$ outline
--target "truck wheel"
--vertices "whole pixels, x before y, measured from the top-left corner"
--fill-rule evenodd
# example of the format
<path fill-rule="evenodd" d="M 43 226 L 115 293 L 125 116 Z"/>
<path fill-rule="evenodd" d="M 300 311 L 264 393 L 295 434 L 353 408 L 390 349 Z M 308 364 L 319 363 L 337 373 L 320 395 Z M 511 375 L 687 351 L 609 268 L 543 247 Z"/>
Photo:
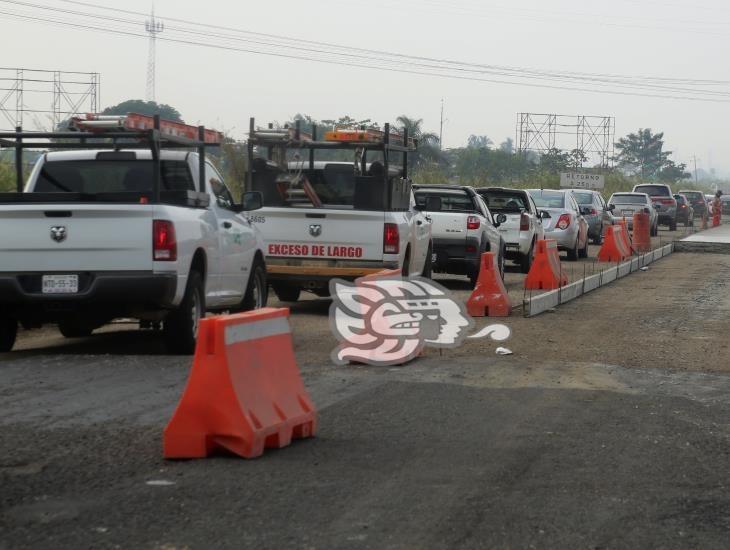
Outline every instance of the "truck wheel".
<path fill-rule="evenodd" d="M 92 333 L 93 329 L 75 320 L 61 321 L 58 325 L 59 330 L 65 338 L 82 338 L 90 336 Z"/>
<path fill-rule="evenodd" d="M 421 275 L 425 278 L 430 279 L 432 278 L 432 267 L 433 269 L 432 260 L 432 255 L 433 257 L 432 248 L 432 243 L 429 244 L 423 270 Z"/>
<path fill-rule="evenodd" d="M 580 259 L 581 258 L 587 258 L 588 256 L 588 239 L 586 236 L 585 246 L 581 249 L 580 249 L 578 254 Z"/>
<path fill-rule="evenodd" d="M 401 270 L 401 275 L 406 278 L 409 276 L 410 266 L 410 248 L 408 248 L 405 253 L 404 260 Z"/>
<path fill-rule="evenodd" d="M 275 293 L 280 301 L 287 302 L 297 302 L 300 296 L 301 289 L 297 287 L 288 286 L 284 285 L 272 285 Z"/>
<path fill-rule="evenodd" d="M 676 220 L 674 220 L 670 222 L 669 227 L 670 231 L 676 231 L 677 227 L 677 223 Z"/>
<path fill-rule="evenodd" d="M 0 318 L 0 352 L 8 352 L 12 350 L 17 336 L 18 323 L 15 319 L 3 317 L 4 318 Z"/>
<path fill-rule="evenodd" d="M 191 271 L 188 280 L 184 297 L 179 307 L 175 310 L 169 313 L 164 323 L 163 335 L 168 351 L 174 354 L 185 355 L 193 354 L 195 350 L 199 323 L 205 312 L 205 297 L 202 276 L 197 271 Z"/>
<path fill-rule="evenodd" d="M 241 311 L 248 311 L 261 308 L 266 306 L 268 298 L 268 286 L 265 266 L 261 260 L 256 259 L 253 264 L 246 292 L 241 304 Z"/>
<path fill-rule="evenodd" d="M 520 259 L 520 266 L 521 272 L 525 274 L 529 273 L 533 261 L 534 247 L 534 240 L 527 254 Z"/>

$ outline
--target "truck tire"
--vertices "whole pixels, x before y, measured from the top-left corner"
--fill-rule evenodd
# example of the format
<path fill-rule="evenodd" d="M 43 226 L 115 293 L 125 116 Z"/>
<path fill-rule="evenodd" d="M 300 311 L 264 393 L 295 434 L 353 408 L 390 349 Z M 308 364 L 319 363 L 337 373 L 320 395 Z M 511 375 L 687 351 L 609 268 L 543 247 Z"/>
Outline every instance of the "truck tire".
<path fill-rule="evenodd" d="M 82 338 L 90 336 L 94 332 L 92 328 L 84 325 L 75 320 L 67 320 L 59 323 L 58 326 L 60 333 L 66 338 Z"/>
<path fill-rule="evenodd" d="M 175 310 L 169 313 L 164 322 L 163 337 L 168 351 L 173 354 L 186 355 L 193 354 L 195 350 L 199 321 L 205 316 L 205 296 L 202 276 L 196 271 L 190 271 L 184 297 L 179 307 Z"/>
<path fill-rule="evenodd" d="M 407 248 L 406 251 L 404 258 L 404 261 L 401 269 L 401 273 L 402 277 L 406 278 L 409 276 L 410 268 L 410 248 Z"/>
<path fill-rule="evenodd" d="M 241 304 L 241 311 L 248 311 L 261 308 L 266 306 L 268 298 L 268 285 L 265 265 L 258 257 L 254 262 L 251 271 L 246 292 Z"/>
<path fill-rule="evenodd" d="M 520 260 L 520 269 L 523 274 L 529 273 L 533 261 L 534 247 L 534 241 L 533 241 L 527 254 L 523 256 Z"/>
<path fill-rule="evenodd" d="M 586 237 L 586 240 L 583 248 L 579 250 L 578 254 L 579 258 L 587 258 L 588 256 L 588 237 Z"/>
<path fill-rule="evenodd" d="M 671 231 L 676 231 L 677 227 L 677 223 L 676 220 L 672 220 L 671 222 L 670 220 L 669 229 Z"/>
<path fill-rule="evenodd" d="M 0 353 L 11 351 L 15 343 L 17 335 L 18 323 L 14 318 L 2 317 L 0 319 Z"/>
<path fill-rule="evenodd" d="M 301 288 L 285 285 L 272 285 L 274 291 L 280 301 L 285 302 L 298 302 L 301 292 Z"/>

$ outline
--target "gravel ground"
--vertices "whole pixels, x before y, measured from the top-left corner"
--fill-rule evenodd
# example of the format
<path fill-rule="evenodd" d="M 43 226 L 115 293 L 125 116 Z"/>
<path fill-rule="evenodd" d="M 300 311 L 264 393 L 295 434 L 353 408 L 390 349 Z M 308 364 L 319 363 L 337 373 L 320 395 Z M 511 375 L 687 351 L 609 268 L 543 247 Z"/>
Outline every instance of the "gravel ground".
<path fill-rule="evenodd" d="M 0 355 L 0 548 L 290 548 L 417 549 L 515 547 L 520 548 L 726 548 L 730 535 L 730 450 L 729 272 L 730 256 L 675 254 L 636 274 L 540 317 L 525 320 L 518 312 L 504 321 L 513 329 L 512 356 L 496 356 L 493 341 L 471 341 L 459 349 L 433 352 L 402 368 L 332 367 L 328 356 L 335 342 L 328 329 L 326 300 L 306 300 L 291 307 L 296 353 L 307 386 L 320 412 L 320 434 L 252 461 L 223 457 L 197 461 L 164 461 L 161 457 L 161 432 L 184 389 L 190 358 L 166 356 L 156 335 L 117 325 L 83 340 L 66 341 L 53 329 L 23 333 L 16 353 Z M 469 293 L 462 281 L 447 277 L 444 282 L 461 297 Z"/>

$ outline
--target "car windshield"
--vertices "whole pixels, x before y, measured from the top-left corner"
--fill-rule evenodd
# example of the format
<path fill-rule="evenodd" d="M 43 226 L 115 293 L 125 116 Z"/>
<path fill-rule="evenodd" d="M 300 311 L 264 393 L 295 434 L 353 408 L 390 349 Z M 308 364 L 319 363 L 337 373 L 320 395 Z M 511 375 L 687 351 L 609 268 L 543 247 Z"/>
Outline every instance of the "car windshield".
<path fill-rule="evenodd" d="M 613 195 L 610 201 L 613 204 L 646 204 L 647 201 L 645 197 L 640 195 L 627 195 Z"/>
<path fill-rule="evenodd" d="M 699 192 L 682 192 L 689 200 L 694 202 L 703 201 L 704 199 L 703 194 Z"/>
<path fill-rule="evenodd" d="M 514 193 L 499 191 L 480 191 L 479 193 L 486 203 L 490 210 L 508 212 L 519 212 L 527 210 L 528 208 L 526 203 L 527 199 L 523 193 Z"/>
<path fill-rule="evenodd" d="M 58 161 L 46 162 L 41 169 L 33 191 L 39 193 L 56 193 L 60 192 L 89 194 L 131 192 L 151 192 L 153 188 L 153 162 L 149 160 L 90 160 Z M 161 161 L 161 191 L 194 190 L 194 184 L 187 163 L 183 161 Z"/>
<path fill-rule="evenodd" d="M 671 193 L 667 187 L 663 185 L 640 185 L 635 188 L 635 191 L 638 192 L 645 193 L 652 197 L 656 197 L 661 196 L 672 197 Z"/>
<path fill-rule="evenodd" d="M 565 208 L 565 194 L 560 192 L 540 190 L 536 190 L 534 191 L 530 191 L 530 193 L 538 207 L 547 208 Z"/>
<path fill-rule="evenodd" d="M 577 192 L 573 192 L 574 196 L 579 205 L 589 205 L 593 203 L 593 193 Z"/>
<path fill-rule="evenodd" d="M 457 192 L 447 191 L 443 192 L 418 190 L 415 194 L 416 204 L 425 208 L 427 197 L 437 197 L 441 199 L 441 211 L 460 212 L 476 212 L 475 204 L 466 192 Z"/>

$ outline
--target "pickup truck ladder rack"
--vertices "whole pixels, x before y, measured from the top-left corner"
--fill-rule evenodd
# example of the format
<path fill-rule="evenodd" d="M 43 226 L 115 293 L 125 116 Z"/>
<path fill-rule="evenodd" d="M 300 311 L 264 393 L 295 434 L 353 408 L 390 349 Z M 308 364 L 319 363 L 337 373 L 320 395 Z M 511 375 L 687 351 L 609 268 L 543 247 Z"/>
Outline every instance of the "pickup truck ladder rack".
<path fill-rule="evenodd" d="M 408 179 L 408 154 L 415 151 L 417 147 L 417 140 L 409 139 L 407 127 L 403 132 L 402 138 L 391 132 L 390 124 L 386 123 L 382 132 L 378 132 L 380 139 L 351 140 L 318 140 L 318 127 L 313 124 L 311 136 L 301 131 L 301 120 L 296 120 L 294 128 L 286 128 L 282 130 L 275 130 L 270 124 L 268 129 L 256 130 L 254 117 L 250 118 L 248 146 L 248 166 L 246 178 L 246 189 L 252 189 L 252 171 L 254 156 L 254 147 L 266 147 L 268 160 L 271 160 L 273 148 L 288 149 L 303 149 L 309 151 L 309 168 L 314 169 L 314 156 L 316 150 L 363 150 L 361 161 L 361 172 L 365 172 L 367 151 L 377 151 L 383 153 L 385 178 L 389 174 L 390 162 L 390 152 L 402 153 L 402 175 L 403 179 Z M 394 143 L 393 137 L 402 143 Z"/>
<path fill-rule="evenodd" d="M 197 140 L 166 132 L 160 129 L 169 122 L 161 122 L 159 115 L 153 115 L 151 129 L 126 131 L 122 128 L 109 131 L 24 132 L 22 127 L 17 127 L 15 132 L 0 133 L 0 149 L 11 148 L 15 149 L 16 182 L 17 192 L 22 194 L 23 184 L 23 149 L 68 149 L 72 150 L 85 149 L 108 149 L 114 151 L 122 149 L 147 149 L 151 151 L 154 165 L 153 192 L 153 203 L 160 203 L 160 153 L 162 149 L 196 149 L 200 158 L 198 180 L 200 194 L 205 192 L 205 147 L 220 147 L 220 142 L 211 141 L 214 133 L 202 126 L 197 126 Z M 38 141 L 44 139 L 63 140 L 46 142 Z"/>

